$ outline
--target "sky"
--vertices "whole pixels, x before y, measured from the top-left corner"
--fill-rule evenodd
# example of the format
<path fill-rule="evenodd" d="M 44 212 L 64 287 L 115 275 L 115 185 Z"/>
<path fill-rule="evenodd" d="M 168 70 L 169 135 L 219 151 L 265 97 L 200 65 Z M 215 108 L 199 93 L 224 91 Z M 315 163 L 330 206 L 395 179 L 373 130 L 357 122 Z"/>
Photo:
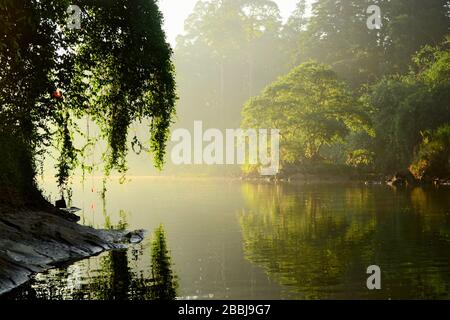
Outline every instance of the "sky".
<path fill-rule="evenodd" d="M 193 10 L 195 5 L 198 0 L 159 0 L 159 5 L 164 17 L 165 22 L 164 26 L 168 40 L 174 47 L 176 38 L 179 34 L 183 33 L 185 20 Z M 278 5 L 280 9 L 283 19 L 285 20 L 289 17 L 290 13 L 294 10 L 296 6 L 297 0 L 274 0 Z"/>

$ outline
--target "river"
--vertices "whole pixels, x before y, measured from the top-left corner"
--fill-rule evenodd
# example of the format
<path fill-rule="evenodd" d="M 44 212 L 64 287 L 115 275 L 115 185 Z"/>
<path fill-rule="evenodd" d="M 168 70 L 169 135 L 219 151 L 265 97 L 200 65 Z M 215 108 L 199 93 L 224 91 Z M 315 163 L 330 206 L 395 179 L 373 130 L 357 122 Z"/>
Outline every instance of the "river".
<path fill-rule="evenodd" d="M 31 299 L 147 299 L 146 289 L 154 275 L 152 271 L 152 243 L 155 229 L 163 225 L 178 299 L 450 299 L 450 187 L 432 188 L 394 189 L 388 186 L 343 185 L 317 185 L 285 183 L 276 184 L 214 179 L 189 179 L 133 177 L 122 186 L 116 179 L 109 182 L 105 201 L 100 197 L 101 179 L 89 178 L 83 183 L 73 183 L 73 205 L 80 207 L 81 223 L 99 228 L 144 229 L 148 231 L 144 241 L 127 249 L 111 252 L 37 275 L 28 283 L 10 294 L 8 298 Z M 381 290 L 367 290 L 367 268 L 375 264 L 381 268 Z M 56 188 L 53 182 L 46 182 L 43 186 L 45 193 L 54 197 Z"/>

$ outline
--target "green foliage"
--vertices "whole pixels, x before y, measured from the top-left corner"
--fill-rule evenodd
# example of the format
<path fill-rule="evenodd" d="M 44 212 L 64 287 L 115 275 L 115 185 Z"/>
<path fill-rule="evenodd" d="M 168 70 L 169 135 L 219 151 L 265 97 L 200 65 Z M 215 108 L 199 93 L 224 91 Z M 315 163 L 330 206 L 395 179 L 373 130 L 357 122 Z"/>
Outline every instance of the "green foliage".
<path fill-rule="evenodd" d="M 429 1 L 415 0 L 347 0 L 343 1 L 329 0 L 318 0 L 313 3 L 312 14 L 306 21 L 302 18 L 303 26 L 292 38 L 289 27 L 284 30 L 290 42 L 290 55 L 295 59 L 291 62 L 296 65 L 311 58 L 329 65 L 353 86 L 357 87 L 366 83 L 373 83 L 385 75 L 407 72 L 411 58 L 423 45 L 438 45 L 450 30 L 449 7 L 449 0 L 433 0 Z M 365 12 L 370 5 L 378 5 L 381 10 L 383 24 L 381 30 L 371 30 L 367 28 L 366 22 L 369 15 Z M 303 1 L 299 1 L 300 8 Z"/>
<path fill-rule="evenodd" d="M 37 170 L 38 161 L 42 154 L 44 147 L 50 145 L 49 139 L 51 128 L 47 126 L 46 121 L 55 115 L 55 110 L 51 106 L 49 94 L 52 86 L 49 76 L 54 65 L 56 53 L 54 42 L 58 40 L 54 33 L 57 23 L 62 21 L 58 19 L 57 12 L 65 12 L 65 0 L 54 4 L 47 1 L 27 1 L 1 0 L 0 5 L 0 146 L 2 150 L 0 192 L 5 195 L 6 202 L 15 207 L 26 205 L 35 205 L 43 202 L 36 189 L 34 180 Z"/>
<path fill-rule="evenodd" d="M 329 146 L 335 143 L 342 142 L 350 132 L 361 130 L 370 131 L 370 121 L 347 87 L 328 66 L 312 62 L 308 62 L 299 66 L 263 90 L 260 96 L 250 99 L 244 107 L 242 114 L 243 118 L 242 126 L 247 128 L 275 128 L 281 130 L 281 163 L 292 163 L 303 164 L 313 161 L 324 161 L 324 155 L 321 151 L 324 146 Z"/>
<path fill-rule="evenodd" d="M 437 46 L 426 45 L 413 57 L 409 72 L 402 75 L 387 76 L 369 86 L 361 87 L 363 93 L 358 103 L 354 101 L 354 96 L 337 77 L 330 67 L 314 67 L 310 62 L 293 69 L 289 75 L 281 78 L 263 91 L 259 97 L 251 99 L 243 109 L 243 125 L 250 127 L 269 127 L 282 129 L 282 162 L 302 164 L 305 169 L 305 160 L 317 159 L 337 165 L 345 164 L 358 170 L 374 168 L 379 172 L 390 173 L 407 168 L 412 163 L 415 152 L 422 140 L 421 132 L 432 130 L 450 122 L 450 39 Z M 326 2 L 322 1 L 317 4 L 316 10 L 325 10 Z M 345 69 L 354 68 L 356 62 L 349 62 Z M 354 57 L 354 54 L 339 52 L 346 57 Z M 323 40 L 325 45 L 330 45 L 330 40 Z M 429 166 L 422 161 L 421 166 Z M 334 52 L 332 49 L 323 52 Z"/>
<path fill-rule="evenodd" d="M 282 24 L 279 9 L 273 0 L 230 0 L 224 1 L 216 0 L 208 1 L 200 0 L 196 5 L 193 12 L 187 19 L 185 23 L 185 35 L 177 37 L 177 44 L 175 52 L 175 59 L 177 67 L 177 82 L 179 86 L 180 103 L 178 110 L 180 121 L 179 125 L 191 126 L 194 120 L 201 119 L 207 125 L 218 128 L 231 128 L 238 125 L 241 108 L 242 104 L 251 96 L 255 95 L 265 86 L 275 79 L 284 70 L 280 67 L 285 59 L 285 53 L 281 50 L 282 42 L 280 35 Z"/>
<path fill-rule="evenodd" d="M 0 157 L 0 206 L 3 210 L 4 206 L 12 208 L 35 206 L 40 206 L 44 205 L 43 198 L 36 189 L 32 178 L 36 170 L 34 162 L 31 161 L 32 155 L 29 151 L 25 142 L 13 131 L 6 129 L 0 125 L 0 145 L 2 149 L 2 157 Z M 0 120 L 3 120 L 1 116 Z"/>
<path fill-rule="evenodd" d="M 401 0 L 391 1 L 385 0 L 380 2 L 384 18 L 384 26 L 381 31 L 380 38 L 385 40 L 382 42 L 386 56 L 382 57 L 386 60 L 391 73 L 395 72 L 400 73 L 408 71 L 410 59 L 425 45 L 435 46 L 440 44 L 444 38 L 449 34 L 450 28 L 450 9 L 448 0 L 431 0 L 426 2 L 419 0 Z"/>
<path fill-rule="evenodd" d="M 378 32 L 367 29 L 366 22 L 368 16 L 365 12 L 370 5 L 374 4 L 374 0 L 348 0 L 344 1 L 328 0 L 321 0 L 313 2 L 312 14 L 305 29 L 297 37 L 298 44 L 295 64 L 311 59 L 329 65 L 342 77 L 355 87 L 367 82 L 375 80 L 377 75 L 385 68 L 382 56 L 384 51 L 380 44 Z"/>
<path fill-rule="evenodd" d="M 410 171 L 412 172 L 416 179 L 422 180 L 426 179 L 445 178 L 449 176 L 450 172 L 450 125 L 448 124 L 438 128 L 435 132 L 428 132 L 424 133 L 424 137 L 417 154 L 415 160 L 410 167 Z"/>
<path fill-rule="evenodd" d="M 77 119 L 88 117 L 98 125 L 101 131 L 101 138 L 107 142 L 108 148 L 104 155 L 106 174 L 115 169 L 122 173 L 126 171 L 126 157 L 128 150 L 128 128 L 135 121 L 148 123 L 152 137 L 149 143 L 156 167 L 161 168 L 164 161 L 165 148 L 173 115 L 176 97 L 175 93 L 174 70 L 171 60 L 172 52 L 161 29 L 162 17 L 155 0 L 80 1 L 76 4 L 83 9 L 82 30 L 69 30 L 66 26 L 68 1 L 35 0 L 23 2 L 2 0 L 0 8 L 0 112 L 10 126 L 16 126 L 16 130 L 31 154 L 31 162 L 48 147 L 54 145 L 59 149 L 58 176 L 59 185 L 63 189 L 71 172 L 75 168 L 86 147 L 75 148 L 74 137 L 80 130 L 77 125 Z M 54 99 L 51 95 L 58 87 L 63 93 L 62 99 Z"/>
<path fill-rule="evenodd" d="M 120 172 L 126 169 L 124 160 L 128 150 L 127 145 L 128 129 L 132 121 L 150 121 L 151 142 L 150 147 L 154 154 L 155 164 L 160 169 L 164 161 L 164 151 L 176 99 L 173 66 L 170 60 L 171 50 L 165 41 L 165 36 L 161 29 L 162 17 L 155 1 L 143 1 L 129 6 L 123 1 L 116 6 L 107 1 L 103 1 L 100 5 L 94 5 L 89 8 L 88 16 L 95 19 L 88 19 L 84 27 L 85 32 L 77 35 L 78 39 L 74 67 L 77 72 L 75 80 L 69 86 L 67 94 L 74 98 L 72 107 L 77 110 L 81 109 L 89 114 L 101 127 L 110 147 L 107 159 L 111 169 L 118 168 Z"/>
<path fill-rule="evenodd" d="M 373 165 L 374 159 L 374 153 L 368 150 L 364 149 L 353 150 L 348 156 L 347 159 L 346 164 L 352 167 L 359 169 L 369 168 Z"/>
<path fill-rule="evenodd" d="M 449 99 L 448 93 L 447 50 L 435 50 L 450 29 L 449 0 L 400 0 L 396 1 L 380 0 L 318 0 L 313 2 L 310 15 L 304 0 L 298 0 L 296 8 L 284 25 L 279 16 L 279 11 L 273 1 L 236 0 L 218 1 L 199 1 L 186 23 L 186 34 L 178 38 L 176 57 L 181 100 L 179 126 L 191 126 L 193 121 L 201 119 L 210 127 L 232 127 L 237 125 L 239 107 L 283 74 L 303 63 L 313 60 L 328 66 L 353 89 L 352 97 L 365 94 L 359 101 L 365 106 L 356 108 L 365 124 L 353 125 L 350 136 L 346 131 L 350 127 L 335 125 L 343 121 L 320 122 L 321 116 L 314 120 L 312 111 L 310 123 L 320 123 L 317 131 L 330 131 L 317 142 L 311 137 L 293 136 L 293 131 L 282 133 L 285 164 L 302 160 L 297 158 L 298 153 L 311 158 L 318 144 L 322 158 L 336 164 L 345 165 L 347 156 L 356 150 L 364 149 L 373 154 L 373 161 L 377 169 L 384 172 L 405 168 L 411 163 L 414 149 L 420 142 L 420 131 L 436 127 L 447 120 L 435 117 L 438 112 L 447 113 L 445 104 Z M 259 109 L 251 105 L 271 105 L 270 93 L 263 94 L 247 103 L 246 110 L 253 108 L 254 114 L 244 110 L 243 122 L 271 126 L 284 111 L 277 112 L 274 104 L 258 115 Z M 368 30 L 366 23 L 369 14 L 365 11 L 371 5 L 378 5 L 381 9 L 383 27 L 379 30 Z M 426 45 L 416 59 L 413 74 L 407 74 L 411 64 L 411 58 Z M 377 138 L 373 139 L 373 133 L 368 127 L 368 117 L 376 128 Z M 322 99 L 314 95 L 299 94 L 302 100 Z M 303 129 L 318 137 L 314 127 Z M 426 106 L 433 106 L 433 112 L 425 112 Z M 246 166 L 243 170 L 252 171 L 254 166 Z M 356 129 L 370 133 L 352 133 Z M 289 127 L 292 123 L 283 125 L 281 129 Z M 359 103 L 348 102 L 355 107 Z M 431 66 L 431 61 L 439 61 Z M 260 120 L 249 121 L 253 117 Z M 370 91 L 364 90 L 370 85 Z"/>
<path fill-rule="evenodd" d="M 439 47 L 426 47 L 415 56 L 411 72 L 403 76 L 396 76 L 388 77 L 373 85 L 362 98 L 367 110 L 371 113 L 376 133 L 376 139 L 366 144 L 375 154 L 375 163 L 379 171 L 386 172 L 398 171 L 409 166 L 413 159 L 415 150 L 422 140 L 421 132 L 435 129 L 442 125 L 450 123 L 450 84 L 448 76 L 450 69 L 450 53 L 448 49 L 449 42 L 447 41 Z"/>

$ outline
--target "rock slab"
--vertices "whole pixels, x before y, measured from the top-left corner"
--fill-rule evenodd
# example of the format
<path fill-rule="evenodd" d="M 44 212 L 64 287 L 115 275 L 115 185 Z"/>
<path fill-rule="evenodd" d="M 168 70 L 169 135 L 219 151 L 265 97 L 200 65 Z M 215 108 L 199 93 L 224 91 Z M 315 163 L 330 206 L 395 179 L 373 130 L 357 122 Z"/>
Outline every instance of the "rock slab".
<path fill-rule="evenodd" d="M 58 214 L 39 211 L 22 211 L 11 213 L 0 212 L 0 295 L 28 281 L 33 274 L 53 268 L 58 265 L 77 261 L 100 253 L 104 251 L 123 248 L 128 244 L 138 242 L 143 239 L 143 230 L 130 232 L 113 230 L 99 230 L 89 227 L 80 225 Z"/>

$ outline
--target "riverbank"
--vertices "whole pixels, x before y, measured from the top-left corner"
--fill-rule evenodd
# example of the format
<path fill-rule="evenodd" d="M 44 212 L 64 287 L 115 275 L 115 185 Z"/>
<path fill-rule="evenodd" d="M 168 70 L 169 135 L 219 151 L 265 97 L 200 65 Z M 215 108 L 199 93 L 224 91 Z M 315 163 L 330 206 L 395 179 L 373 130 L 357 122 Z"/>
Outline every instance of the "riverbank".
<path fill-rule="evenodd" d="M 431 185 L 436 186 L 450 186 L 450 178 L 438 178 L 418 180 L 413 177 L 411 173 L 397 173 L 393 175 L 373 174 L 361 175 L 347 174 L 349 175 L 326 174 L 297 173 L 292 175 L 282 174 L 275 176 L 245 175 L 240 177 L 240 180 L 244 181 L 265 182 L 288 182 L 298 184 L 355 184 L 376 185 L 405 186 L 427 186 Z"/>
<path fill-rule="evenodd" d="M 4 212 L 0 212 L 0 295 L 9 291 L 27 282 L 32 275 L 55 267 L 62 264 L 73 262 L 96 255 L 108 250 L 124 248 L 127 244 L 140 242 L 143 238 L 143 230 L 131 232 L 114 230 L 100 230 L 80 225 L 57 213 L 29 210 Z"/>

